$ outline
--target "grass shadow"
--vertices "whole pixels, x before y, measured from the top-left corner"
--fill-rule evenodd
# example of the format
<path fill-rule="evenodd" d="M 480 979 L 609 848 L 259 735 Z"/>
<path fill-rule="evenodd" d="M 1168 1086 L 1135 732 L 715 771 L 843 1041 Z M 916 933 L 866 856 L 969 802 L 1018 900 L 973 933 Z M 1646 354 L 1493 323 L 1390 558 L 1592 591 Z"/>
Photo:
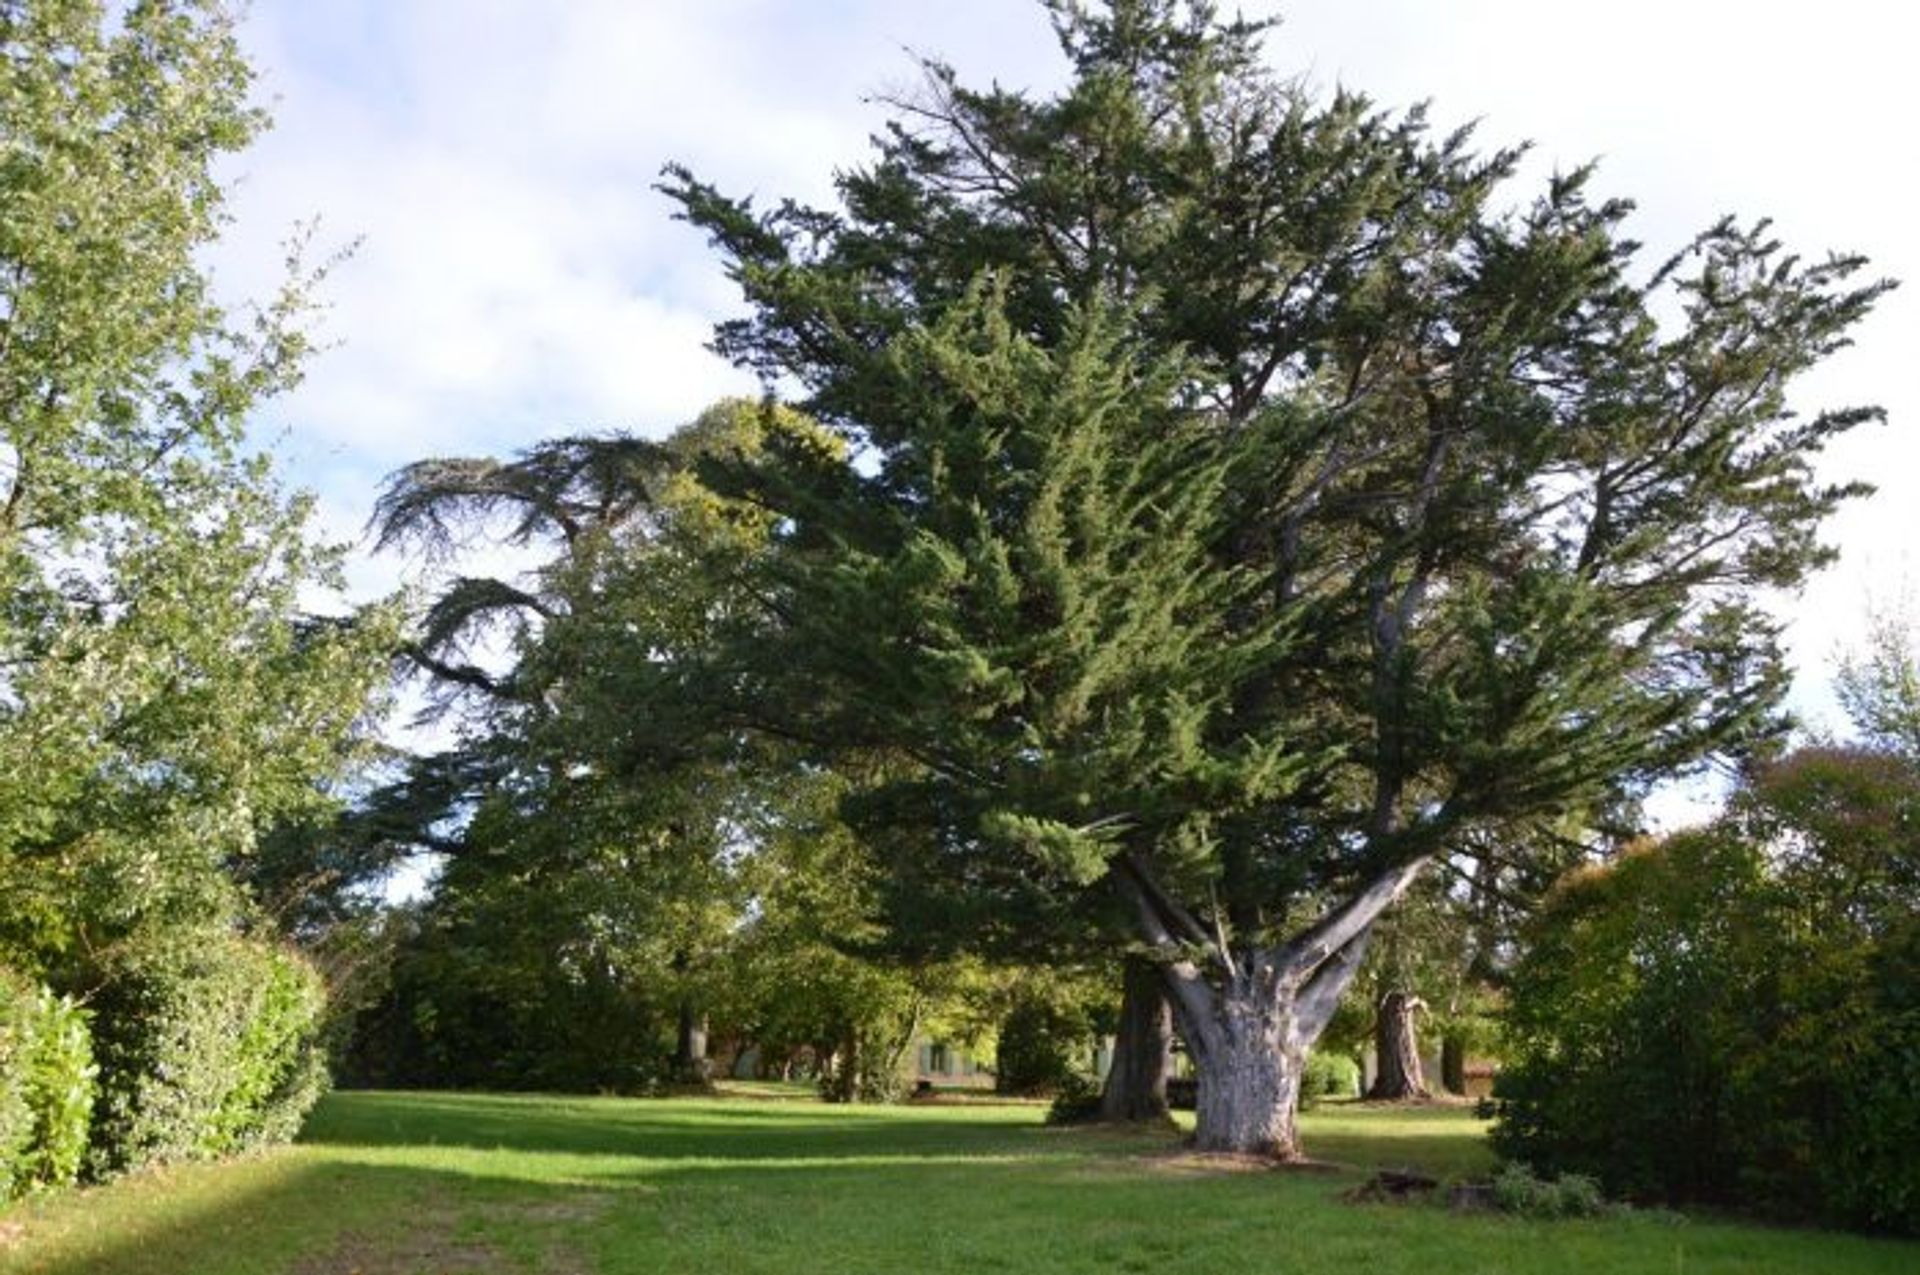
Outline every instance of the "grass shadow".
<path fill-rule="evenodd" d="M 647 1100 L 483 1094 L 448 1094 L 381 1091 L 337 1095 L 321 1105 L 309 1122 L 301 1142 L 317 1146 L 399 1147 L 420 1145 L 575 1155 L 635 1157 L 651 1161 L 867 1160 L 917 1154 L 988 1155 L 1020 1148 L 1043 1150 L 1043 1129 L 1037 1112 L 1029 1109 L 849 1107 L 784 1102 L 751 1107 L 738 1099 Z"/>

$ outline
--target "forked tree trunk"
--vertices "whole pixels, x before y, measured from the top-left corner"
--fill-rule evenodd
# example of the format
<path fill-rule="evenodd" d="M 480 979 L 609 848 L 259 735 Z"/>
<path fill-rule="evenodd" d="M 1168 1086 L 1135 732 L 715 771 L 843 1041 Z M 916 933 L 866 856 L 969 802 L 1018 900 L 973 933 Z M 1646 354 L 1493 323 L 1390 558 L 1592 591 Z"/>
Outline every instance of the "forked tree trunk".
<path fill-rule="evenodd" d="M 1374 1085 L 1367 1095 L 1372 1100 L 1411 1100 L 1431 1098 L 1418 1049 L 1415 1014 L 1426 1007 L 1424 1002 L 1404 991 L 1394 990 L 1381 999 L 1376 1022 L 1376 1050 L 1378 1070 Z"/>
<path fill-rule="evenodd" d="M 1198 1074 L 1195 1146 L 1200 1151 L 1264 1156 L 1284 1160 L 1300 1159 L 1296 1113 L 1305 1053 L 1321 1034 L 1363 959 L 1374 920 L 1402 894 L 1426 862 L 1421 858 L 1388 869 L 1288 943 L 1234 948 L 1217 919 L 1211 930 L 1167 892 L 1141 857 L 1130 855 L 1119 861 L 1119 881 L 1134 903 L 1144 937 L 1166 954 L 1162 976 Z M 1205 967 L 1190 954 L 1204 952 Z"/>
<path fill-rule="evenodd" d="M 1171 1120 L 1166 1091 L 1172 1063 L 1173 1019 L 1158 966 L 1140 957 L 1129 956 L 1124 963 L 1122 1001 L 1113 1054 L 1101 1099 L 1100 1120 L 1115 1123 L 1166 1122 Z"/>

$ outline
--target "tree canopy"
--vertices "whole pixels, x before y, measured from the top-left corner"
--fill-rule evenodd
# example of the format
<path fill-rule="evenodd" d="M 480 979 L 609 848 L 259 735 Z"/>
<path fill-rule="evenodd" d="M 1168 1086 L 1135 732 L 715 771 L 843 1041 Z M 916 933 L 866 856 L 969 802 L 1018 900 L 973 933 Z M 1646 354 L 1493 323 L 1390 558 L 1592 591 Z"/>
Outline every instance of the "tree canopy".
<path fill-rule="evenodd" d="M 250 76 L 220 5 L 138 3 L 109 20 L 102 4 L 16 3 L 1 11 L 5 227 L 0 232 L 0 849 L 0 958 L 38 973 L 107 946 L 151 918 L 167 925 L 228 916 L 235 903 L 224 868 L 277 823 L 326 808 L 328 784 L 346 769 L 385 677 L 391 615 L 313 616 L 308 603 L 338 582 L 339 549 L 314 541 L 308 497 L 287 494 L 245 435 L 250 410 L 298 381 L 310 346 L 300 327 L 313 277 L 296 271 L 281 295 L 247 320 L 221 312 L 198 258 L 222 226 L 215 163 L 247 143 L 265 120 L 246 100 Z"/>
<path fill-rule="evenodd" d="M 1804 261 L 1757 225 L 1724 222 L 1650 267 L 1623 230 L 1630 204 L 1592 198 L 1590 171 L 1558 175 L 1530 199 L 1512 194 L 1520 149 L 1476 153 L 1469 133 L 1433 137 L 1420 111 L 1396 118 L 1349 92 L 1321 102 L 1265 69 L 1260 27 L 1174 0 L 1118 0 L 1109 7 L 1053 6 L 1073 82 L 1055 98 L 965 87 L 939 62 L 897 109 L 873 162 L 840 178 L 840 207 L 755 209 L 674 168 L 664 188 L 712 239 L 750 309 L 718 330 L 716 347 L 784 386 L 848 445 L 846 461 L 774 453 L 741 487 L 779 515 L 759 622 L 729 666 L 757 669 L 741 708 L 827 744 L 900 749 L 917 767 L 896 779 L 949 882 L 1018 880 L 1056 901 L 1096 887 L 1131 907 L 1134 939 L 1159 953 L 1202 1077 L 1201 1145 L 1291 1154 L 1291 1063 L 1318 1032 L 1363 952 L 1372 921 L 1433 857 L 1461 850 L 1474 830 L 1569 818 L 1774 731 L 1785 672 L 1756 591 L 1793 584 L 1828 558 L 1817 524 L 1859 488 L 1819 482 L 1812 461 L 1830 438 L 1878 415 L 1868 407 L 1798 416 L 1786 402 L 1794 377 L 1835 350 L 1884 289 L 1854 256 Z"/>

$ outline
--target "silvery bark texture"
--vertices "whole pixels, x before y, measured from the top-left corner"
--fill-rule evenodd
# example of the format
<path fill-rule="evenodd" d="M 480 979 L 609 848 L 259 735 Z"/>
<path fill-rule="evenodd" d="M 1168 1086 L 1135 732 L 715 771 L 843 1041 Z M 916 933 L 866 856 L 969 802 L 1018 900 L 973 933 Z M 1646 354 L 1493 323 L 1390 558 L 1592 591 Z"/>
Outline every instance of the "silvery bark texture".
<path fill-rule="evenodd" d="M 1197 1072 L 1196 1149 L 1293 1161 L 1302 1158 L 1295 1121 L 1304 1057 L 1326 1026 L 1361 963 L 1373 923 L 1401 895 L 1425 865 L 1424 858 L 1385 871 L 1290 942 L 1237 949 L 1218 925 L 1211 932 L 1160 887 L 1145 863 L 1129 858 L 1121 882 L 1134 902 L 1143 934 L 1167 955 L 1161 973 Z"/>

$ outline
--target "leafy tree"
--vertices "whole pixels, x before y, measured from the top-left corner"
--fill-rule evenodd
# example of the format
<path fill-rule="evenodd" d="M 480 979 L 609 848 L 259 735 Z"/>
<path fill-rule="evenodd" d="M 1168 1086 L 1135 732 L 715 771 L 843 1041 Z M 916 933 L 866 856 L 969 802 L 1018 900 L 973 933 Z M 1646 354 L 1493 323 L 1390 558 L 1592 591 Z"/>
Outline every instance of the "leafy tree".
<path fill-rule="evenodd" d="M 1839 346 L 1887 285 L 1857 282 L 1860 259 L 1789 257 L 1760 225 L 1724 222 L 1649 271 L 1620 230 L 1629 205 L 1589 198 L 1587 171 L 1555 177 L 1530 204 L 1502 213 L 1520 151 L 1474 154 L 1466 133 L 1434 138 L 1419 111 L 1396 119 L 1349 92 L 1322 103 L 1263 69 L 1259 26 L 1174 0 L 1117 0 L 1103 8 L 1051 5 L 1074 79 L 1057 98 L 969 89 L 932 61 L 922 95 L 901 100 L 874 162 L 841 178 L 839 209 L 755 208 L 671 169 L 665 189 L 719 249 L 750 308 L 717 331 L 717 349 L 785 384 L 858 458 L 776 449 L 740 487 L 780 516 L 756 620 L 716 669 L 714 701 L 733 717 L 830 746 L 893 749 L 919 770 L 888 785 L 903 863 L 890 876 L 1074 924 L 1121 914 L 1160 966 L 1200 1075 L 1198 1142 L 1207 1149 L 1297 1154 L 1293 1101 L 1302 1059 L 1362 961 L 1374 921 L 1429 865 L 1474 837 L 1520 823 L 1583 817 L 1717 750 L 1743 750 L 1772 729 L 1785 673 L 1753 590 L 1792 584 L 1828 558 L 1815 528 L 1854 488 L 1817 483 L 1811 457 L 1873 409 L 1794 416 L 1784 398 L 1795 376 Z"/>
<path fill-rule="evenodd" d="M 765 551 L 771 519 L 751 506 L 719 497 L 700 480 L 702 461 L 754 454 L 771 439 L 827 444 L 804 417 L 746 402 L 728 402 L 659 443 L 618 435 L 547 441 L 510 460 L 438 459 L 414 463 L 393 478 L 375 516 L 383 542 L 448 557 L 495 528 L 515 545 L 550 547 L 550 559 L 521 580 L 456 577 L 427 610 L 412 652 L 448 706 L 466 713 L 467 735 L 455 751 L 424 761 L 336 832 L 437 848 L 450 856 L 435 899 L 422 910 L 420 937 L 403 950 L 395 996 L 367 1021 L 362 1065 L 381 1047 L 417 1061 L 407 1079 L 482 1083 L 471 1060 L 490 1056 L 509 1083 L 634 1085 L 666 1073 L 704 1080 L 710 1029 L 753 1043 L 770 1060 L 809 1051 L 822 1067 L 823 1092 L 839 1100 L 898 1096 L 900 1066 L 913 1033 L 949 1000 L 955 971 L 937 959 L 886 960 L 878 948 L 871 860 L 831 811 L 842 782 L 771 740 L 739 736 L 723 721 L 695 721 L 695 706 L 676 689 L 684 665 L 736 611 L 742 563 Z M 610 999 L 593 1021 L 620 1016 L 628 1028 L 592 1059 L 590 1045 L 552 1019 L 585 986 Z M 662 1006 L 675 1005 L 677 1044 L 667 1064 L 646 1044 Z M 456 1018 L 436 1009 L 431 1043 L 403 1000 L 467 1007 Z M 507 636 L 503 670 L 484 668 L 473 652 L 491 634 Z M 490 1002 L 501 1039 L 484 1048 Z"/>
<path fill-rule="evenodd" d="M 1920 955 L 1920 844 L 1912 834 L 1920 808 L 1920 773 L 1904 758 L 1862 750 L 1815 748 L 1760 768 L 1720 820 L 1570 877 L 1553 893 L 1510 980 L 1506 1025 L 1512 1052 L 1495 1088 L 1502 1105 L 1495 1141 L 1505 1152 L 1543 1168 L 1594 1173 L 1613 1191 L 1637 1198 L 1711 1202 L 1775 1214 L 1913 1233 L 1920 1225 L 1920 1190 L 1910 1150 L 1920 1106 L 1920 1078 L 1913 1066 L 1920 1025 L 1913 975 Z"/>
<path fill-rule="evenodd" d="M 1866 647 L 1843 658 L 1836 681 L 1839 699 L 1863 737 L 1873 746 L 1905 753 L 1909 757 L 1920 758 L 1920 647 L 1916 646 L 1913 619 L 1903 607 L 1875 610 L 1869 614 Z"/>
<path fill-rule="evenodd" d="M 597 699 L 619 675 L 621 655 L 667 652 L 695 639 L 714 594 L 697 554 L 751 544 L 752 533 L 731 541 L 719 530 L 726 518 L 691 477 L 691 459 L 703 447 L 737 446 L 750 439 L 759 417 L 743 404 L 720 406 L 665 444 L 618 434 L 545 441 L 515 459 L 439 458 L 416 462 L 394 475 L 375 510 L 380 547 L 413 547 L 441 560 L 498 528 L 509 545 L 549 547 L 551 556 L 525 578 L 454 577 L 428 607 L 409 652 L 442 708 L 467 712 L 465 740 L 449 754 L 421 760 L 337 835 L 349 845 L 387 839 L 466 854 L 481 847 L 457 825 L 476 819 L 504 860 L 449 874 L 450 892 L 486 891 L 497 878 L 536 880 L 577 900 L 561 906 L 562 925 L 583 936 L 597 925 L 624 934 L 626 980 L 631 982 L 636 942 L 665 941 L 671 949 L 656 967 L 680 984 L 678 1068 L 692 1078 L 705 1074 L 705 1014 L 698 1007 L 708 951 L 723 939 L 735 914 L 726 864 L 728 788 L 709 767 L 653 776 L 608 774 L 601 764 L 618 709 Z M 481 644 L 505 634 L 509 667 L 492 673 L 475 656 Z M 634 561 L 645 561 L 653 573 L 644 592 L 622 589 Z M 398 821 L 370 818 L 383 805 Z"/>
<path fill-rule="evenodd" d="M 294 263 L 286 290 L 252 316 L 227 316 L 215 304 L 199 260 L 223 224 L 216 164 L 248 143 L 265 120 L 246 100 L 250 76 L 221 3 L 159 0 L 112 6 L 80 0 L 9 0 L 0 9 L 0 197 L 9 211 L 0 230 L 0 960 L 83 990 L 118 943 L 143 930 L 232 922 L 242 903 L 225 869 L 277 823 L 327 806 L 329 785 L 353 762 L 365 717 L 385 682 L 391 618 L 381 611 L 335 619 L 305 614 L 307 593 L 337 584 L 338 550 L 312 542 L 309 499 L 282 491 L 266 457 L 248 451 L 244 428 L 254 406 L 297 382 L 310 347 L 300 325 L 315 276 Z"/>

